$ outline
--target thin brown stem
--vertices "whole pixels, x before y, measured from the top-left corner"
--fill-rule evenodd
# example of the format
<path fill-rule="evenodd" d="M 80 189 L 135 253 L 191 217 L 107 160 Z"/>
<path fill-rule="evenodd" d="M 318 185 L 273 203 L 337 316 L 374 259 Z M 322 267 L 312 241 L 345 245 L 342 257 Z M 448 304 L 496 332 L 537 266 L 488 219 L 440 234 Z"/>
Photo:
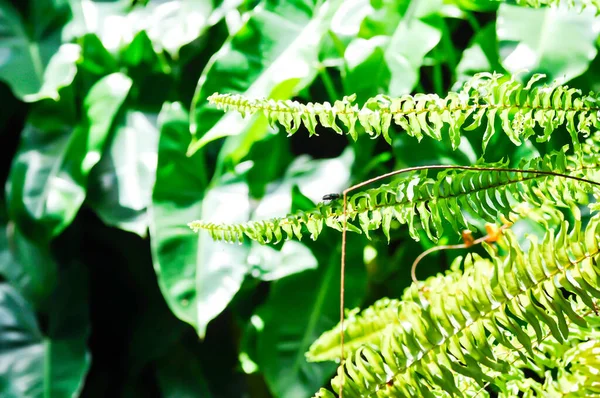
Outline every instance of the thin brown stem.
<path fill-rule="evenodd" d="M 345 379 L 344 360 L 344 338 L 345 330 L 344 332 L 345 304 L 345 262 L 347 223 L 347 219 L 346 215 L 347 211 L 347 195 L 348 189 L 343 191 L 343 209 L 344 217 L 343 221 L 342 238 L 341 268 L 340 283 L 341 283 L 340 290 L 340 320 L 341 338 L 340 336 L 341 353 L 340 357 L 341 377 L 340 398 L 343 398 L 343 388 Z"/>
<path fill-rule="evenodd" d="M 441 245 L 432 247 L 423 252 L 416 258 L 411 267 L 411 276 L 413 283 L 417 284 L 419 282 L 416 276 L 416 270 L 417 266 L 422 259 L 429 254 L 433 252 L 443 250 L 464 249 L 481 243 L 490 239 L 493 235 L 488 234 L 481 237 L 468 244 L 465 243 L 452 245 Z M 509 224 L 505 224 L 500 227 L 498 231 L 501 231 L 509 227 Z"/>
<path fill-rule="evenodd" d="M 467 245 L 463 243 L 464 244 L 448 245 L 441 245 L 432 247 L 428 249 L 423 252 L 416 258 L 411 267 L 411 280 L 416 284 L 420 281 L 416 277 L 416 270 L 417 266 L 422 259 L 429 254 L 438 251 L 450 249 L 462 249 L 467 248 Z"/>

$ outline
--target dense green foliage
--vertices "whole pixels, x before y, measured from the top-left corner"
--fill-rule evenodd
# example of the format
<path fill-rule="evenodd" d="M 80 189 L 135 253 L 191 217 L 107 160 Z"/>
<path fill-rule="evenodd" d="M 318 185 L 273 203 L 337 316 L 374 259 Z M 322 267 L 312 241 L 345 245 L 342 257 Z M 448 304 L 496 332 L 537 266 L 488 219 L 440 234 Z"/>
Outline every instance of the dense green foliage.
<path fill-rule="evenodd" d="M 596 375 L 600 370 L 599 263 L 599 114 L 598 1 L 518 0 L 167 0 L 31 0 L 19 2 L 0 1 L 0 81 L 3 191 L 0 199 L 0 397 L 143 396 L 186 397 L 329 397 L 343 390 L 345 396 L 586 396 L 600 393 Z M 411 285 L 409 265 L 425 250 L 439 244 L 459 243 L 464 228 L 481 237 L 486 222 L 507 224 L 500 240 L 459 250 L 444 250 L 424 258 L 416 274 L 424 281 Z M 339 295 L 341 228 L 348 226 L 346 302 L 345 363 L 335 371 L 340 352 Z M 349 193 L 345 215 L 342 200 L 322 201 L 322 197 L 381 174 L 412 166 L 411 170 Z"/>

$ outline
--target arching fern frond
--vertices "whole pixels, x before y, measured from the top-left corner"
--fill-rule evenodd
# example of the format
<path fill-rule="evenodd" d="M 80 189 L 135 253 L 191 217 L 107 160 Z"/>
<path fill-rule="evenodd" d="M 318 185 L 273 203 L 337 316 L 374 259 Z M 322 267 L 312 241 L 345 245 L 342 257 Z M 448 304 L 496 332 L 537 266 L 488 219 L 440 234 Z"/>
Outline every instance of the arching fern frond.
<path fill-rule="evenodd" d="M 509 351 L 526 361 L 535 356 L 534 347 L 548 335 L 561 344 L 569 337 L 569 322 L 583 327 L 587 325 L 580 310 L 583 305 L 596 311 L 595 299 L 600 298 L 600 272 L 599 261 L 600 216 L 595 215 L 584 229 L 578 220 L 570 231 L 567 222 L 563 221 L 558 231 L 550 229 L 541 243 L 534 237 L 529 238 L 529 248 L 526 252 L 520 247 L 514 234 L 509 230 L 505 232 L 503 243 L 508 253 L 500 256 L 489 247 L 490 260 L 474 255 L 466 257 L 464 274 L 454 282 L 449 283 L 442 289 L 430 291 L 420 302 L 405 301 L 398 314 L 399 321 L 384 337 L 380 348 L 368 345 L 360 346 L 340 369 L 331 384 L 339 392 L 342 376 L 339 372 L 345 371 L 344 397 L 369 397 L 433 396 L 432 390 L 445 390 L 451 395 L 463 395 L 457 385 L 457 375 L 475 379 L 479 384 L 490 383 L 498 390 L 506 392 L 506 379 L 501 376 L 512 368 L 498 353 Z M 574 302 L 570 296 L 577 297 L 578 303 Z"/>
<path fill-rule="evenodd" d="M 353 139 L 358 139 L 357 126 L 361 126 L 371 137 L 383 136 L 387 142 L 391 143 L 390 127 L 393 123 L 420 140 L 426 135 L 441 142 L 443 132 L 447 127 L 453 148 L 457 149 L 461 138 L 461 129 L 472 130 L 484 124 L 486 127 L 482 142 L 484 151 L 496 130 L 496 121 L 500 122 L 501 128 L 515 145 L 520 145 L 522 140 L 535 135 L 534 127 L 541 127 L 543 133 L 537 137 L 537 141 L 547 141 L 554 130 L 561 126 L 565 126 L 577 146 L 579 133 L 588 135 L 591 127 L 600 128 L 598 111 L 600 98 L 592 93 L 584 96 L 579 90 L 555 84 L 534 87 L 534 83 L 545 76 L 535 74 L 525 86 L 514 79 L 506 79 L 500 74 L 480 73 L 467 82 L 460 92 L 449 92 L 445 99 L 433 94 L 404 95 L 398 98 L 380 95 L 370 99 L 360 108 L 354 103 L 356 96 L 348 96 L 331 104 L 327 102 L 302 104 L 292 100 L 280 101 L 260 99 L 249 99 L 239 95 L 214 93 L 208 100 L 225 111 L 236 110 L 243 115 L 262 112 L 272 124 L 279 122 L 291 136 L 303 124 L 312 136 L 318 123 L 343 135 L 342 125 Z"/>
<path fill-rule="evenodd" d="M 444 274 L 439 274 L 413 284 L 404 291 L 401 300 L 385 298 L 381 299 L 362 311 L 356 308 L 348 312 L 344 321 L 344 358 L 364 344 L 382 345 L 384 335 L 397 326 L 400 321 L 399 313 L 403 305 L 410 301 L 416 303 L 424 308 L 429 306 L 428 298 L 431 292 L 443 292 L 446 287 L 455 283 L 461 278 L 463 273 L 461 269 L 463 262 L 462 257 L 458 257 Z M 341 323 L 338 323 L 334 328 L 322 334 L 311 346 L 306 354 L 307 360 L 312 362 L 329 361 L 338 361 L 340 357 L 341 333 Z M 565 216 L 557 209 L 550 206 L 541 206 L 522 210 L 520 216 L 537 223 L 547 229 L 560 225 Z"/>
<path fill-rule="evenodd" d="M 468 212 L 490 222 L 496 222 L 501 216 L 509 217 L 520 203 L 526 202 L 539 206 L 545 202 L 551 202 L 558 206 L 569 207 L 575 204 L 587 204 L 589 193 L 593 192 L 593 181 L 598 180 L 600 160 L 596 155 L 581 158 L 565 156 L 566 146 L 562 151 L 554 152 L 546 156 L 525 161 L 516 169 L 508 168 L 506 163 L 482 163 L 476 166 L 426 166 L 413 168 L 419 170 L 392 183 L 360 192 L 349 197 L 347 210 L 348 230 L 362 232 L 369 238 L 369 231 L 381 228 L 388 239 L 393 219 L 408 226 L 409 232 L 415 240 L 419 240 L 419 230 L 423 229 L 431 240 L 436 241 L 444 230 L 444 220 L 448 221 L 456 233 L 466 228 L 475 228 L 465 216 Z M 195 230 L 207 230 L 215 240 L 224 240 L 230 242 L 242 242 L 244 235 L 261 243 L 277 242 L 293 238 L 301 239 L 306 230 L 316 240 L 325 225 L 341 231 L 344 218 L 342 200 L 337 200 L 328 204 L 320 203 L 313 211 L 301 212 L 282 218 L 236 224 L 224 224 L 196 221 L 188 225 Z M 446 169 L 433 178 L 429 177 L 428 173 L 435 169 Z"/>
<path fill-rule="evenodd" d="M 460 267 L 462 263 L 462 258 L 457 258 L 446 273 L 430 277 L 418 288 L 414 284 L 406 290 L 401 300 L 385 298 L 380 299 L 367 308 L 361 311 L 357 308 L 348 313 L 344 321 L 344 357 L 355 351 L 361 346 L 366 344 L 381 345 L 384 335 L 399 325 L 401 321 L 399 314 L 406 303 L 410 301 L 421 305 L 423 293 L 418 291 L 425 286 L 428 291 L 442 289 L 447 285 L 457 282 L 462 274 Z M 339 323 L 334 328 L 322 334 L 311 346 L 306 354 L 307 360 L 312 362 L 329 361 L 338 361 L 340 356 L 341 334 L 341 328 Z"/>
<path fill-rule="evenodd" d="M 544 6 L 553 6 L 566 5 L 571 8 L 579 9 L 583 9 L 587 7 L 591 7 L 597 10 L 600 9 L 600 0 L 578 0 L 580 1 L 572 0 L 515 0 L 518 5 L 531 7 L 538 8 Z M 495 0 L 500 2 L 502 0 Z"/>
<path fill-rule="evenodd" d="M 398 313 L 402 304 L 399 300 L 384 298 L 375 303 L 358 314 L 358 309 L 350 311 L 345 318 L 345 332 L 344 357 L 354 351 L 364 344 L 379 344 L 382 335 L 389 329 L 394 327 L 399 322 Z M 314 362 L 327 361 L 333 361 L 339 359 L 340 355 L 340 344 L 341 340 L 339 323 L 335 328 L 325 333 L 316 341 L 311 346 L 306 355 L 308 361 Z"/>

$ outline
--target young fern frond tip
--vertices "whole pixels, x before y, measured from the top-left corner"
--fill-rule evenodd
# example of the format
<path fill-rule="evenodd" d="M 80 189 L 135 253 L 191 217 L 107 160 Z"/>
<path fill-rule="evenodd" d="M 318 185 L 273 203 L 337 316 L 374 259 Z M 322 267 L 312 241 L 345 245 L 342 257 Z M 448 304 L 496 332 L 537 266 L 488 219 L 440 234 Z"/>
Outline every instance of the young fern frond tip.
<path fill-rule="evenodd" d="M 425 135 L 441 142 L 443 132 L 447 131 L 453 148 L 458 148 L 461 138 L 461 130 L 473 130 L 483 125 L 485 129 L 482 139 L 482 146 L 484 151 L 496 131 L 496 123 L 515 145 L 520 145 L 522 141 L 536 135 L 535 128 L 541 129 L 536 141 L 548 141 L 553 131 L 562 126 L 569 132 L 575 146 L 579 143 L 578 134 L 589 135 L 591 127 L 600 128 L 599 115 L 599 97 L 593 93 L 584 96 L 580 90 L 557 84 L 534 86 L 545 75 L 535 74 L 526 85 L 497 73 L 479 73 L 467 82 L 460 92 L 450 92 L 444 99 L 435 94 L 405 95 L 397 98 L 381 95 L 371 98 L 361 107 L 354 103 L 356 95 L 348 96 L 331 104 L 327 102 L 303 104 L 292 100 L 278 101 L 267 99 L 251 99 L 235 94 L 213 94 L 208 100 L 225 111 L 235 110 L 244 115 L 260 112 L 264 114 L 271 125 L 278 123 L 292 136 L 302 125 L 314 136 L 318 124 L 332 129 L 339 134 L 347 133 L 356 141 L 360 128 L 373 138 L 383 136 L 388 143 L 392 142 L 391 129 L 392 123 L 420 141 Z"/>

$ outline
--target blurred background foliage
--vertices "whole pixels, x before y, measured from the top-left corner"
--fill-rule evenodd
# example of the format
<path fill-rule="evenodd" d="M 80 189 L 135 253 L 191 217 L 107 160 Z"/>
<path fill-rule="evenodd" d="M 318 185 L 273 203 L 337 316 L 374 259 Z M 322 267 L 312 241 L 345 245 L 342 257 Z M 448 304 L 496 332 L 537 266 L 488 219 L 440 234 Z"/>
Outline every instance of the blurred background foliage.
<path fill-rule="evenodd" d="M 216 244 L 205 234 L 194 234 L 185 224 L 195 219 L 233 222 L 267 218 L 313 207 L 324 195 L 393 169 L 426 164 L 471 164 L 481 155 L 481 149 L 464 138 L 457 152 L 447 143 L 396 135 L 392 146 L 360 136 L 356 143 L 323 128 L 312 138 L 305 131 L 288 138 L 260 116 L 241 118 L 235 113 L 224 114 L 207 104 L 207 97 L 217 91 L 280 99 L 332 101 L 356 92 L 359 103 L 381 92 L 395 96 L 416 92 L 445 94 L 479 71 L 495 71 L 527 77 L 537 71 L 586 91 L 600 90 L 598 47 L 599 20 L 594 10 L 532 9 L 493 0 L 128 0 L 112 1 L 70 0 L 0 0 L 0 99 L 1 177 L 5 187 L 0 196 L 0 397 L 302 397 L 311 395 L 331 377 L 335 364 L 307 364 L 304 355 L 311 343 L 338 320 L 340 234 L 330 230 L 317 242 L 288 242 L 274 246 Z M 347 307 L 366 305 L 383 296 L 399 297 L 410 280 L 408 266 L 430 243 L 412 241 L 405 229 L 396 227 L 390 246 L 378 233 L 370 240 L 350 234 L 346 283 Z M 561 146 L 560 138 L 549 144 L 525 144 L 517 149 L 498 134 L 488 148 L 488 160 L 533 155 L 541 145 Z M 446 252 L 426 258 L 418 276 L 425 277 L 445 269 L 458 253 Z"/>

